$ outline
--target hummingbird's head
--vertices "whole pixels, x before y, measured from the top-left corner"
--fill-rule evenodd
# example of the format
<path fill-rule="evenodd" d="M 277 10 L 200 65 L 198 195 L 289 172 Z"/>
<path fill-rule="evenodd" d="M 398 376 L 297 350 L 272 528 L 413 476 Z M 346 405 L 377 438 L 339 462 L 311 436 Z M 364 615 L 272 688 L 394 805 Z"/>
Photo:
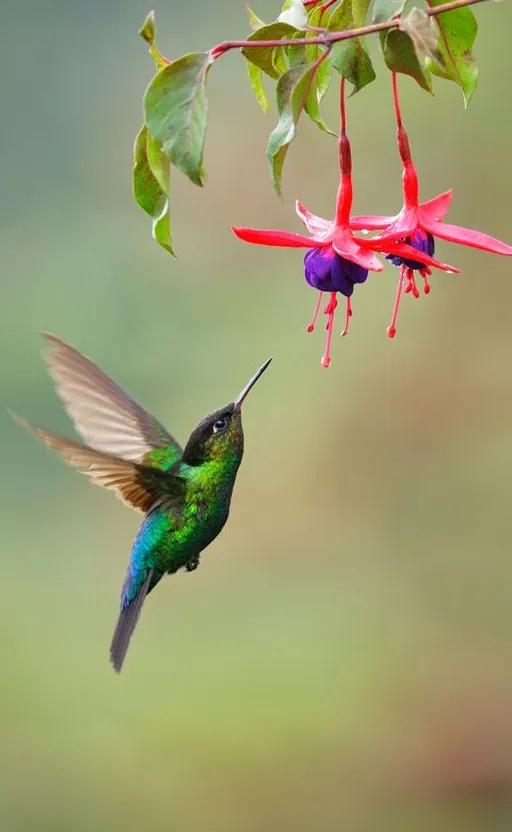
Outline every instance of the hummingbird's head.
<path fill-rule="evenodd" d="M 184 463 L 193 466 L 197 466 L 212 460 L 223 460 L 231 457 L 239 462 L 242 458 L 244 445 L 244 438 L 242 422 L 242 406 L 253 386 L 267 368 L 273 359 L 269 359 L 256 373 L 233 402 L 215 411 L 202 419 L 191 434 L 184 451 L 182 459 Z"/>

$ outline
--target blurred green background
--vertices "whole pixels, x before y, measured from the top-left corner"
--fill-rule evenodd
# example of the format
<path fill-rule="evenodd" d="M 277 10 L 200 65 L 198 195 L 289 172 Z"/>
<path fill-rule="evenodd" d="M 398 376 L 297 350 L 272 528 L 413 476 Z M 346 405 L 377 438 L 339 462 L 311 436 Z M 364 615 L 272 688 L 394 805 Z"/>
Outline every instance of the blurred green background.
<path fill-rule="evenodd" d="M 304 282 L 300 253 L 245 247 L 229 231 L 231 223 L 300 229 L 292 208 L 297 196 L 319 215 L 330 216 L 336 188 L 335 142 L 304 121 L 285 170 L 283 205 L 273 196 L 263 150 L 276 113 L 263 117 L 249 91 L 245 65 L 235 53 L 222 59 L 209 77 L 208 185 L 202 192 L 179 175 L 173 177 L 174 239 L 180 259 L 175 263 L 151 241 L 150 222 L 131 200 L 131 145 L 141 120 L 141 97 L 153 67 L 137 31 L 149 7 L 138 0 L 25 0 L 2 8 L 1 254 L 2 526 L 0 641 L 0 832 L 101 832 L 113 829 L 194 832 L 510 830 L 512 826 L 512 510 L 511 262 L 441 244 L 437 253 L 465 270 L 461 276 L 434 274 L 429 298 L 404 298 L 396 340 L 385 338 L 398 273 L 390 267 L 357 290 L 351 334 L 335 343 L 332 369 L 320 369 L 324 333 L 304 334 L 316 297 Z M 275 355 L 271 371 L 256 389 L 245 413 L 246 449 L 228 524 L 193 575 L 178 574 L 150 597 L 121 678 L 108 665 L 108 647 L 137 518 L 110 495 L 88 485 L 10 421 L 6 406 L 62 433 L 71 431 L 39 356 L 41 330 L 51 330 L 91 356 L 184 440 L 200 416 L 231 399 L 265 358 Z M 453 185 L 456 192 L 448 219 L 512 241 L 510 73 L 511 4 L 478 6 L 480 86 L 466 113 L 458 87 L 437 81 L 435 101 L 407 79 L 401 83 L 403 106 L 425 199 Z M 379 80 L 348 103 L 355 166 L 356 212 L 393 213 L 400 205 L 400 170 L 395 147 L 389 80 L 378 59 Z M 188 2 L 157 5 L 161 49 L 171 57 L 247 33 L 244 2 Z M 254 8 L 265 20 L 276 16 L 276 3 L 260 0 Z M 326 104 L 326 118 L 335 124 L 335 95 Z"/>

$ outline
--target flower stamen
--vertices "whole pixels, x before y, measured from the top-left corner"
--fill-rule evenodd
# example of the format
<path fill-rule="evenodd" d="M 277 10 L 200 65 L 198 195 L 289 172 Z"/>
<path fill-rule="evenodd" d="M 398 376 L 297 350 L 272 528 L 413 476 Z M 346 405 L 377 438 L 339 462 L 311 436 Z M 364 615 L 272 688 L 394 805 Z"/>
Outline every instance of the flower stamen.
<path fill-rule="evenodd" d="M 346 310 L 345 325 L 340 337 L 345 337 L 348 333 L 350 320 L 353 313 L 350 297 L 346 297 Z"/>
<path fill-rule="evenodd" d="M 325 308 L 324 312 L 328 317 L 328 321 L 326 326 L 327 332 L 327 337 L 325 351 L 321 361 L 321 367 L 328 368 L 331 364 L 331 356 L 330 356 L 334 322 L 335 311 L 337 306 L 336 292 L 332 292 L 329 302 Z"/>
<path fill-rule="evenodd" d="M 321 290 L 318 295 L 317 301 L 311 322 L 307 327 L 307 333 L 311 333 L 314 331 L 319 313 L 323 295 Z"/>
<path fill-rule="evenodd" d="M 425 295 L 429 294 L 431 290 L 431 287 L 428 281 L 429 274 L 431 276 L 431 271 L 429 267 L 425 267 L 425 268 L 420 270 L 420 275 L 424 282 L 423 290 Z"/>
<path fill-rule="evenodd" d="M 404 284 L 405 274 L 407 270 L 405 266 L 401 266 L 396 295 L 390 324 L 387 329 L 387 334 L 389 338 L 394 338 L 396 334 L 396 325 L 400 304 Z"/>
<path fill-rule="evenodd" d="M 406 274 L 408 284 L 405 290 L 405 293 L 412 293 L 413 297 L 417 299 L 420 297 L 420 293 L 416 285 L 414 270 L 408 267 Z"/>

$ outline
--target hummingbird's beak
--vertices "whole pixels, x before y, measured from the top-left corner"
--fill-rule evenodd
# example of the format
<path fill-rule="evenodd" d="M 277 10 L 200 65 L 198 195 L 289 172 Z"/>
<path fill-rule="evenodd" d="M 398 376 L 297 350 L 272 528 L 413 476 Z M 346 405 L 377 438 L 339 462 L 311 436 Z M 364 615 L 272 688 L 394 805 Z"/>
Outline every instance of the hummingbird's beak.
<path fill-rule="evenodd" d="M 255 374 L 237 397 L 234 402 L 234 407 L 235 411 L 240 411 L 245 400 L 248 394 L 254 385 L 268 367 L 272 360 L 272 357 L 265 362 Z"/>

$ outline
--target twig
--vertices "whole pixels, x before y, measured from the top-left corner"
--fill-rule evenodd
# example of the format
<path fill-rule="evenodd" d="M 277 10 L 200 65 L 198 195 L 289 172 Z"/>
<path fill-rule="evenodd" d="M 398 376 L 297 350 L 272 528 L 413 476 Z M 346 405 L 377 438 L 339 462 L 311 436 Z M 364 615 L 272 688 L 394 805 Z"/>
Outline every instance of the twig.
<path fill-rule="evenodd" d="M 338 42 L 396 28 L 400 26 L 400 18 L 396 18 L 390 21 L 385 21 L 339 32 L 331 32 L 327 30 L 322 34 L 315 37 L 308 37 L 291 39 L 271 40 L 256 40 L 226 41 L 215 46 L 210 52 L 211 57 L 215 60 L 225 53 L 233 49 L 254 48 L 269 48 L 287 46 L 313 45 L 317 44 L 329 48 L 334 44 Z M 427 14 L 434 17 L 446 12 L 477 4 L 487 0 L 453 0 L 436 7 L 426 9 Z"/>

